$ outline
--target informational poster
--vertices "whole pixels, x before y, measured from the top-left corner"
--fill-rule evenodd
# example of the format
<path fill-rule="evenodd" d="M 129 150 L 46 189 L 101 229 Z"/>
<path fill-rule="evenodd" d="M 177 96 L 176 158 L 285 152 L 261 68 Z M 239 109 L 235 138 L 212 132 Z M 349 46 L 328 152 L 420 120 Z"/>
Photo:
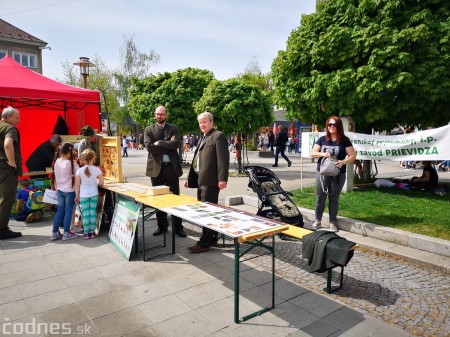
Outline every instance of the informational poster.
<path fill-rule="evenodd" d="M 304 132 L 302 133 L 301 142 L 301 155 L 302 157 L 311 158 L 310 156 L 310 152 L 320 136 L 325 135 L 324 131 L 320 133 L 318 132 Z"/>
<path fill-rule="evenodd" d="M 350 138 L 359 160 L 391 160 L 395 161 L 410 160 L 425 160 L 429 161 L 438 160 L 445 160 L 450 158 L 450 148 L 448 145 L 450 142 L 450 124 L 443 127 L 409 133 L 393 135 L 372 135 L 349 132 L 344 133 Z M 311 132 L 311 133 L 304 132 L 302 135 L 302 157 L 310 157 L 310 151 L 319 137 L 326 133 Z"/>
<path fill-rule="evenodd" d="M 131 252 L 134 240 L 137 223 L 140 209 L 140 205 L 131 200 L 119 195 L 114 212 L 110 229 L 108 238 L 110 243 L 128 260 L 130 259 Z"/>
<path fill-rule="evenodd" d="M 208 203 L 202 202 L 197 203 L 160 209 L 165 212 L 214 230 L 234 238 L 247 234 L 259 232 L 280 227 L 283 223 L 270 219 L 250 214 L 250 213 Z"/>

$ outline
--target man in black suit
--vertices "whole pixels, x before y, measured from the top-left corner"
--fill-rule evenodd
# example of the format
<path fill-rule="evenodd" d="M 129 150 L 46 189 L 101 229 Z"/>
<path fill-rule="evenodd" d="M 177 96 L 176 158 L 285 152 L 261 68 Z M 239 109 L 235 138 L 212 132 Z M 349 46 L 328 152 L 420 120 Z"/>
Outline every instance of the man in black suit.
<path fill-rule="evenodd" d="M 158 106 L 155 111 L 155 117 L 156 123 L 145 128 L 144 133 L 144 143 L 148 153 L 146 175 L 151 177 L 152 186 L 167 185 L 172 193 L 180 195 L 179 181 L 179 177 L 183 174 L 180 155 L 181 139 L 178 127 L 167 123 L 166 120 L 168 116 L 167 109 L 163 106 Z M 159 211 L 156 213 L 158 229 L 152 234 L 156 236 L 160 235 L 166 232 L 168 227 L 167 214 L 163 212 Z M 178 236 L 183 238 L 187 236 L 184 231 L 181 218 L 172 216 L 172 221 L 173 229 Z"/>
<path fill-rule="evenodd" d="M 209 112 L 204 112 L 197 117 L 200 129 L 203 135 L 195 152 L 188 178 L 184 185 L 186 187 L 198 187 L 197 196 L 198 200 L 204 202 L 218 203 L 219 191 L 227 187 L 229 164 L 229 153 L 227 139 L 223 133 L 214 129 L 213 115 Z M 217 232 L 208 228 L 203 227 L 201 237 L 197 244 L 187 248 L 193 253 L 208 251 L 211 245 L 217 243 Z"/>

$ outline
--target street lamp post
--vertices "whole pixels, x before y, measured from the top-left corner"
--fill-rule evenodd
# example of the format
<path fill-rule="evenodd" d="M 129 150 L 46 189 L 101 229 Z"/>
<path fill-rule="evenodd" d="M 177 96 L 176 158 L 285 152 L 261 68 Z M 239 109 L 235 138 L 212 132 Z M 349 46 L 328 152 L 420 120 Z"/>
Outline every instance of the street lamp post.
<path fill-rule="evenodd" d="M 88 57 L 79 57 L 79 61 L 72 63 L 75 65 L 79 66 L 80 68 L 80 73 L 83 78 L 84 86 L 84 88 L 87 88 L 87 78 L 89 75 L 89 69 L 95 67 L 96 67 L 96 65 L 90 61 Z"/>

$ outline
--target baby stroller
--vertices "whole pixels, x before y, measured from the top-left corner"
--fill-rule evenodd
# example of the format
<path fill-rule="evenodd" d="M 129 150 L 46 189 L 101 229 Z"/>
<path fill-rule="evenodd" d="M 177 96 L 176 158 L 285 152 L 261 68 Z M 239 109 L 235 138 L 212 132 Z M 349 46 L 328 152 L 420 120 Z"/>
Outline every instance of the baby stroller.
<path fill-rule="evenodd" d="M 300 227 L 304 226 L 303 217 L 297 207 L 289 197 L 291 194 L 283 190 L 279 178 L 270 170 L 264 167 L 258 166 L 247 166 L 243 168 L 249 178 L 249 182 L 248 186 L 257 194 L 260 201 L 257 214 L 264 217 L 278 219 L 285 223 Z"/>

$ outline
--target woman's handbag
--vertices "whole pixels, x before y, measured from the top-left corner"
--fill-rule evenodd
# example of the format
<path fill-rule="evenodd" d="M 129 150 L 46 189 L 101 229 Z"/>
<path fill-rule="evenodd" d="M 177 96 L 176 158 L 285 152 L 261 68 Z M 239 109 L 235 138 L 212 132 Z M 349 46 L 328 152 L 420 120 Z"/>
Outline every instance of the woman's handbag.
<path fill-rule="evenodd" d="M 338 161 L 336 157 L 334 156 L 330 156 L 330 157 L 322 159 L 320 167 L 320 171 L 321 175 L 325 176 L 329 176 L 333 177 L 338 175 L 340 170 L 338 166 L 337 165 Z"/>
<path fill-rule="evenodd" d="M 75 226 L 79 227 L 83 227 L 82 214 L 81 206 L 78 204 L 76 204 L 75 212 L 74 225 Z"/>
<path fill-rule="evenodd" d="M 320 180 L 323 192 L 330 195 L 336 186 L 336 178 L 339 174 L 340 170 L 337 165 L 338 161 L 335 156 L 331 156 L 327 158 L 326 157 L 322 159 L 320 166 Z"/>

